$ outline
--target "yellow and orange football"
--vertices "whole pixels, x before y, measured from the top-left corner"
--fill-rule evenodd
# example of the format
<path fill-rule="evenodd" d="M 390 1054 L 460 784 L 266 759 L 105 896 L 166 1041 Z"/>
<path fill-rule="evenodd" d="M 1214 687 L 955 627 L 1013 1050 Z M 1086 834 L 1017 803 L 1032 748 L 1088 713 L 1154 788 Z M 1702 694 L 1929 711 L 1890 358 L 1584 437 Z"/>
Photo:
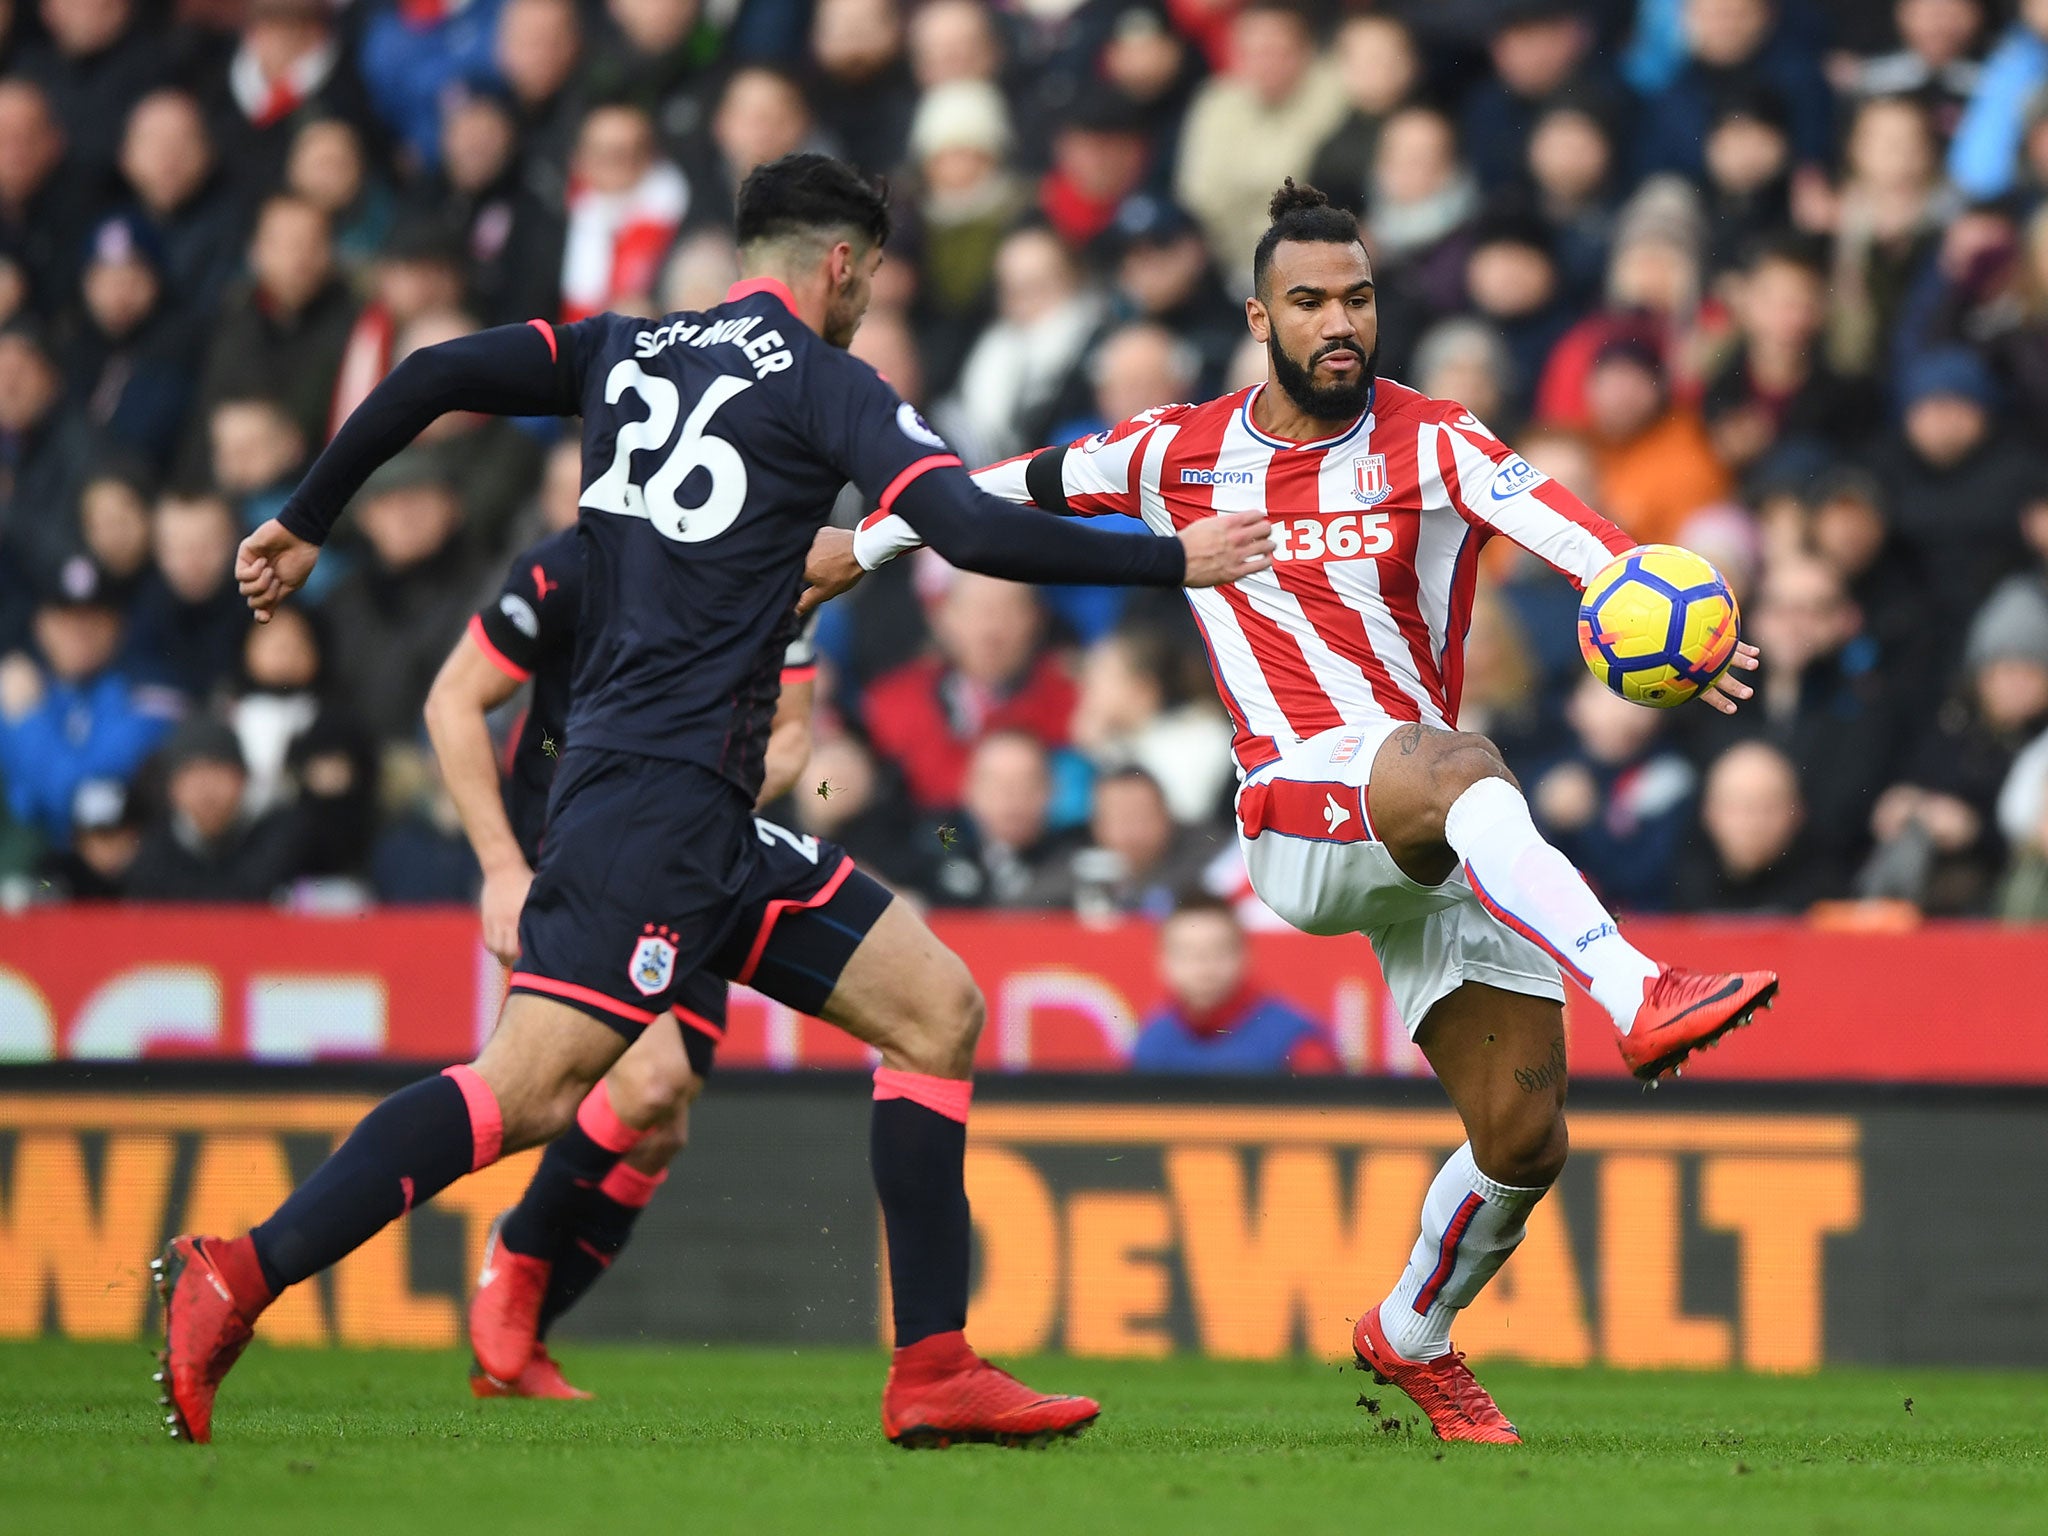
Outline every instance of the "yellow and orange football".
<path fill-rule="evenodd" d="M 1579 612 L 1579 646 L 1590 669 L 1610 690 L 1634 703 L 1668 709 L 1693 698 L 1726 670 L 1735 653 L 1740 614 L 1726 581 L 1712 564 L 1686 549 L 1652 543 L 1614 559 L 1585 587 Z"/>

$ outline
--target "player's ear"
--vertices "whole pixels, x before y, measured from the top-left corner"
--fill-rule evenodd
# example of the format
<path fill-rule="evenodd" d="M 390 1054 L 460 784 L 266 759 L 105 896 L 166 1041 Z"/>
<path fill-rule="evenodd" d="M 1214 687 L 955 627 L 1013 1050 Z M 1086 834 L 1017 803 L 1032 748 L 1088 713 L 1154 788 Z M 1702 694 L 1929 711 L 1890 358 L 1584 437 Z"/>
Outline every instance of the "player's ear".
<path fill-rule="evenodd" d="M 1245 302 L 1247 325 L 1252 337 L 1260 343 L 1267 343 L 1270 338 L 1270 316 L 1263 302 L 1258 297 L 1248 297 Z"/>
<path fill-rule="evenodd" d="M 851 241 L 839 241 L 829 251 L 827 273 L 832 289 L 836 291 L 845 288 L 854 275 L 858 265 L 858 258 Z"/>

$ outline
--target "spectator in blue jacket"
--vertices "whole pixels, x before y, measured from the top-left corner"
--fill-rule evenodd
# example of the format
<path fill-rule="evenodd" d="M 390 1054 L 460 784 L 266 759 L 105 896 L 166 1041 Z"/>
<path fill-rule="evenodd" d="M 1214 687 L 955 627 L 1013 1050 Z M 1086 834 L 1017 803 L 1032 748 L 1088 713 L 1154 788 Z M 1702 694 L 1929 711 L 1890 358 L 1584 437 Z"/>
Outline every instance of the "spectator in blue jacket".
<path fill-rule="evenodd" d="M 1289 1004 L 1261 990 L 1249 971 L 1246 937 L 1230 905 L 1217 897 L 1202 895 L 1184 899 L 1160 929 L 1159 969 L 1168 994 L 1163 1004 L 1143 1022 L 1130 1064 L 1134 1071 L 1194 1074 L 1323 1074 L 1342 1070 L 1327 1032 Z"/>
<path fill-rule="evenodd" d="M 1566 715 L 1576 741 L 1572 750 L 1538 780 L 1531 800 L 1545 832 L 1573 861 L 1610 904 L 1630 911 L 1657 910 L 1669 905 L 1676 856 L 1689 820 L 1697 777 L 1689 762 L 1659 739 L 1667 716 L 1623 701 L 1590 676 L 1584 676 L 1571 696 Z"/>
<path fill-rule="evenodd" d="M 442 101 L 449 88 L 464 84 L 499 83 L 495 47 L 500 0 L 422 0 L 421 4 L 384 0 L 364 24 L 357 65 L 377 114 L 398 144 L 409 174 L 439 169 Z"/>
<path fill-rule="evenodd" d="M 2018 17 L 1986 61 L 1951 144 L 1948 167 L 1950 179 L 1965 196 L 1975 200 L 1996 199 L 2012 189 L 2017 173 L 2023 136 L 2031 103 L 2048 79 L 2048 0 L 2022 0 Z"/>
<path fill-rule="evenodd" d="M 1686 0 L 1683 19 L 1687 56 L 1685 64 L 1665 88 L 1647 97 L 1637 138 L 1638 169 L 1645 174 L 1671 170 L 1698 182 L 1705 176 L 1704 145 L 1708 131 L 1730 97 L 1768 93 L 1784 103 L 1795 162 L 1806 167 L 1824 166 L 1832 159 L 1833 125 L 1830 91 L 1817 54 L 1796 28 L 1783 25 L 1775 0 Z"/>
<path fill-rule="evenodd" d="M 17 653 L 0 660 L 0 776 L 5 778 L 10 809 L 16 819 L 36 826 L 53 847 L 67 847 L 71 837 L 74 793 L 89 778 L 129 779 L 171 724 L 169 717 L 142 701 L 113 664 L 121 646 L 124 620 L 107 599 L 103 575 L 87 557 L 75 556 L 62 563 L 41 592 L 33 619 L 34 642 L 43 659 L 40 665 Z"/>

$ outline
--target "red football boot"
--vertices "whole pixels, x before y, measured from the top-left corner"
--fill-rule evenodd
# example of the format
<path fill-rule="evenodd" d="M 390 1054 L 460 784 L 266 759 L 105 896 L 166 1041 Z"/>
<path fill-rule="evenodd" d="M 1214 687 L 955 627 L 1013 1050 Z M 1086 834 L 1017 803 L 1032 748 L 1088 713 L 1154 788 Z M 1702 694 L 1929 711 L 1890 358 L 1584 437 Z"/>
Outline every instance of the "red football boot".
<path fill-rule="evenodd" d="M 495 1385 L 510 1392 L 532 1362 L 538 1342 L 539 1316 L 553 1267 L 549 1260 L 522 1255 L 504 1247 L 500 1233 L 505 1218 L 502 1214 L 492 1222 L 467 1321 L 475 1364 Z"/>
<path fill-rule="evenodd" d="M 496 1381 L 478 1365 L 474 1365 L 469 1378 L 473 1393 L 478 1398 L 509 1397 L 554 1400 L 593 1400 L 596 1394 L 567 1382 L 558 1363 L 554 1361 L 543 1343 L 536 1342 L 531 1359 L 510 1385 Z"/>
<path fill-rule="evenodd" d="M 961 1443 L 992 1443 L 1007 1446 L 1039 1446 L 1055 1438 L 1075 1436 L 1098 1418 L 1100 1405 L 1086 1397 L 1041 1394 L 981 1358 L 967 1345 L 963 1333 L 951 1332 L 930 1337 L 895 1351 L 882 1403 L 882 1423 L 891 1442 L 909 1449 L 943 1448 Z"/>
<path fill-rule="evenodd" d="M 1748 1023 L 1755 1010 L 1771 1004 L 1779 985 L 1776 972 L 1704 973 L 1666 966 L 1648 983 L 1630 1033 L 1618 1036 L 1619 1051 L 1635 1078 L 1654 1082 L 1666 1074 L 1677 1075 L 1692 1052 L 1707 1048 L 1727 1032 Z"/>
<path fill-rule="evenodd" d="M 1453 1350 L 1429 1362 L 1409 1362 L 1392 1349 L 1381 1326 L 1377 1306 L 1358 1320 L 1354 1330 L 1354 1347 L 1359 1367 L 1372 1373 L 1376 1381 L 1398 1387 L 1422 1409 L 1440 1440 L 1509 1445 L 1521 1444 L 1519 1434 L 1466 1365 L 1463 1353 Z"/>
<path fill-rule="evenodd" d="M 197 1444 L 210 1443 L 212 1406 L 220 1383 L 253 1337 L 252 1323 L 240 1309 L 215 1256 L 207 1249 L 223 1240 L 182 1235 L 172 1239 L 160 1257 L 151 1261 L 152 1278 L 162 1305 L 165 1347 L 158 1355 L 162 1368 L 153 1378 L 160 1386 L 159 1404 L 166 1408 L 165 1423 L 172 1439 Z"/>

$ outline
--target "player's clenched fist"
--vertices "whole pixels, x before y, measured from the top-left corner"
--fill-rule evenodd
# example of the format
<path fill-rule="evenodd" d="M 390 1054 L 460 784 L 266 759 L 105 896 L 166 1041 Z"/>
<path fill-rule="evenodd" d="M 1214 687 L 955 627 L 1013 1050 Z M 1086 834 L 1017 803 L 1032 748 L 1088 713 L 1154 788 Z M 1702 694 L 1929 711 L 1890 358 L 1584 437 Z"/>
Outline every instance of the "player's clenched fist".
<path fill-rule="evenodd" d="M 252 532 L 240 545 L 235 564 L 235 575 L 240 591 L 252 609 L 258 622 L 268 622 L 271 613 L 285 598 L 303 586 L 317 562 L 319 547 L 291 533 L 277 519 L 271 519 Z"/>
<path fill-rule="evenodd" d="M 1183 585 L 1194 588 L 1222 585 L 1271 567 L 1273 550 L 1272 525 L 1261 512 L 1222 513 L 1193 523 L 1178 534 L 1185 550 L 1186 570 Z"/>

